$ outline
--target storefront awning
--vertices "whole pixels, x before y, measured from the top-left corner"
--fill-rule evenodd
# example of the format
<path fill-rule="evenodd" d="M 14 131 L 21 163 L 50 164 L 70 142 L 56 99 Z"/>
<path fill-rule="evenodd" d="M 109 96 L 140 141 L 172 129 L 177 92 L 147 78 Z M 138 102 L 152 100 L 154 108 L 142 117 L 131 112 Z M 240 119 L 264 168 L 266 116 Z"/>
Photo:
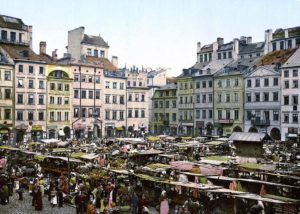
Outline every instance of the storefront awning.
<path fill-rule="evenodd" d="M 58 132 L 59 136 L 65 136 L 65 134 L 63 130 L 59 130 L 59 134 Z"/>
<path fill-rule="evenodd" d="M 289 132 L 288 137 L 292 138 L 296 138 L 297 136 L 297 134 L 291 133 L 290 134 Z"/>
<path fill-rule="evenodd" d="M 86 124 L 78 123 L 77 123 L 73 126 L 74 130 L 82 129 L 85 129 L 86 128 Z"/>
<path fill-rule="evenodd" d="M 32 124 L 31 131 L 42 131 L 42 126 L 40 125 L 33 125 Z"/>
<path fill-rule="evenodd" d="M 28 129 L 28 125 L 22 124 L 18 125 L 15 127 L 17 130 L 27 130 Z"/>
<path fill-rule="evenodd" d="M 116 127 L 116 130 L 119 131 L 123 131 L 125 129 L 122 127 Z"/>

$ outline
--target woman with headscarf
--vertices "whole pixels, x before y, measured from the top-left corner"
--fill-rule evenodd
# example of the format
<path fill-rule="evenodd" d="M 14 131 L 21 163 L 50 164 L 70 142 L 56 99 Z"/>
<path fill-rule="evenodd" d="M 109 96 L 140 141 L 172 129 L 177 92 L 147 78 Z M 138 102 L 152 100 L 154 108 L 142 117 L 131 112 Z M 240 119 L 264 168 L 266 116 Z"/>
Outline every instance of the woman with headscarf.
<path fill-rule="evenodd" d="M 163 190 L 160 198 L 161 203 L 160 204 L 160 214 L 168 214 L 169 212 L 169 199 L 167 197 L 166 192 L 167 191 Z"/>

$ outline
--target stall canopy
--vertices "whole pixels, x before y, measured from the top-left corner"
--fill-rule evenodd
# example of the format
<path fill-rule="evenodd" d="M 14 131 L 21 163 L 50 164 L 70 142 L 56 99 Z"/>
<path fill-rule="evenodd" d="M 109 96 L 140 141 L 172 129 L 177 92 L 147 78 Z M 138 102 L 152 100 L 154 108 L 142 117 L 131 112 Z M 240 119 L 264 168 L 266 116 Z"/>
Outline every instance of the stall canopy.
<path fill-rule="evenodd" d="M 65 136 L 65 134 L 63 130 L 59 130 L 59 134 L 58 132 L 59 136 Z"/>
<path fill-rule="evenodd" d="M 270 136 L 264 133 L 257 133 L 239 132 L 233 132 L 229 138 L 228 140 L 231 141 L 236 141 L 253 142 L 261 142 L 265 140 L 271 140 Z"/>

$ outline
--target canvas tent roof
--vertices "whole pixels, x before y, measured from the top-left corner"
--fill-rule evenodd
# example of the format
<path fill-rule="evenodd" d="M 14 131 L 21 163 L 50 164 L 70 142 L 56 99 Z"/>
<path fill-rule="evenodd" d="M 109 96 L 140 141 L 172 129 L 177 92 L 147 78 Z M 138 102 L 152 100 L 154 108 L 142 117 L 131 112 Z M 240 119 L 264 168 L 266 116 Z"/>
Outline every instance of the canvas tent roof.
<path fill-rule="evenodd" d="M 270 137 L 264 133 L 256 133 L 240 132 L 233 132 L 229 138 L 228 140 L 231 141 L 237 141 L 254 142 L 262 142 L 266 137 Z"/>

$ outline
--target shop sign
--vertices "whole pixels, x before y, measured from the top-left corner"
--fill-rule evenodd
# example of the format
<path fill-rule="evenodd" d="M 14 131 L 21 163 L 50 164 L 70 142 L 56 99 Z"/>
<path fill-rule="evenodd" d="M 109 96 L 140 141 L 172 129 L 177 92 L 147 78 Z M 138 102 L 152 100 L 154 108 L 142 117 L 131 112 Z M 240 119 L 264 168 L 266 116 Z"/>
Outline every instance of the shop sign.
<path fill-rule="evenodd" d="M 42 131 L 42 126 L 40 125 L 32 125 L 31 131 Z"/>

